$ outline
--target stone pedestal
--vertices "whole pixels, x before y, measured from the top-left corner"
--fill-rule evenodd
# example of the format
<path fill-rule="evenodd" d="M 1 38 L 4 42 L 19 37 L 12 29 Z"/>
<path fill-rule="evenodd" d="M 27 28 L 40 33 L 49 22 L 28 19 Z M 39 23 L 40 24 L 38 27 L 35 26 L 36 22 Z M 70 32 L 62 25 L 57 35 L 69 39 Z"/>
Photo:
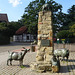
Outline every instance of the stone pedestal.
<path fill-rule="evenodd" d="M 41 11 L 39 12 L 38 25 L 38 50 L 36 56 L 36 62 L 33 62 L 31 65 L 32 68 L 30 69 L 40 72 L 47 71 L 51 71 L 52 69 L 51 59 L 53 58 L 53 51 L 54 47 L 53 44 L 53 35 L 52 22 L 52 15 L 51 11 Z"/>
<path fill-rule="evenodd" d="M 52 23 L 52 19 L 51 15 L 52 15 L 51 11 L 43 11 L 45 12 L 41 11 L 39 13 L 38 26 L 38 49 L 36 57 L 36 61 L 44 61 L 44 63 L 50 63 L 51 58 L 52 58 L 53 44 L 53 34 Z"/>

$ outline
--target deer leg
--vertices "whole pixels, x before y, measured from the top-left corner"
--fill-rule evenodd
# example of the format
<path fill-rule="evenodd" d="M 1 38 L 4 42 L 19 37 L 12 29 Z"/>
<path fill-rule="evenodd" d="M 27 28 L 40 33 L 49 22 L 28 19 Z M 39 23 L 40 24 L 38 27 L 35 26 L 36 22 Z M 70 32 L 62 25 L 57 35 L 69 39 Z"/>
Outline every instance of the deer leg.
<path fill-rule="evenodd" d="M 21 65 L 23 65 L 23 60 L 21 60 Z"/>
<path fill-rule="evenodd" d="M 19 64 L 21 67 L 21 60 L 19 60 Z"/>
<path fill-rule="evenodd" d="M 7 61 L 7 65 L 10 65 L 8 64 L 9 62 L 9 58 Z"/>
<path fill-rule="evenodd" d="M 65 59 L 64 55 L 62 61 L 64 61 L 64 57 Z"/>
<path fill-rule="evenodd" d="M 24 65 L 23 64 L 23 60 L 19 60 L 20 66 Z"/>
<path fill-rule="evenodd" d="M 10 60 L 10 65 L 12 65 L 12 60 Z"/>
<path fill-rule="evenodd" d="M 66 57 L 68 61 L 68 56 L 66 56 Z"/>
<path fill-rule="evenodd" d="M 59 56 L 57 56 L 57 60 L 59 60 Z"/>

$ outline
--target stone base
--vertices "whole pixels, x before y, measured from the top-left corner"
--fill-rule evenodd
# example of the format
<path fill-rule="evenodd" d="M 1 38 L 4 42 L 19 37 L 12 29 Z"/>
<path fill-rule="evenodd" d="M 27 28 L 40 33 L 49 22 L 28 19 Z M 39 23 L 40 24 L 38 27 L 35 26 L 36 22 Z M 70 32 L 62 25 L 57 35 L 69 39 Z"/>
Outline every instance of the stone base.
<path fill-rule="evenodd" d="M 39 61 L 41 62 L 32 62 L 30 66 L 31 66 L 31 70 L 39 72 L 50 71 L 51 71 L 51 64 L 47 64 L 43 62 Z"/>
<path fill-rule="evenodd" d="M 42 61 L 38 62 L 32 62 L 30 66 L 32 71 L 40 72 L 40 73 L 48 71 L 49 72 L 50 71 L 51 72 L 55 72 L 53 73 L 59 72 L 59 66 L 52 66 L 51 64 L 45 63 Z"/>
<path fill-rule="evenodd" d="M 52 68 L 54 73 L 56 70 L 56 73 L 58 69 L 54 69 L 58 67 L 54 67 L 54 68 L 50 65 L 52 64 L 48 64 L 40 61 L 41 62 L 32 62 L 30 66 L 31 66 L 31 70 L 34 71 L 39 72 L 43 73 L 41 72 L 52 71 Z M 54 72 L 54 70 L 55 70 L 55 71 Z"/>

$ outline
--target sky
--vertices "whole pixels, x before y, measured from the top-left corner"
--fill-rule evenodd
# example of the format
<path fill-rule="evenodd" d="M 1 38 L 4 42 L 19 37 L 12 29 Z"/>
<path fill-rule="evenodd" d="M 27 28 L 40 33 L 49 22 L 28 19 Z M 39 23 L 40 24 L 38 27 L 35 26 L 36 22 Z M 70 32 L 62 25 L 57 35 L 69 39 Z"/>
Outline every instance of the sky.
<path fill-rule="evenodd" d="M 8 16 L 9 22 L 13 21 L 17 21 L 21 19 L 21 17 L 24 13 L 25 7 L 27 7 L 30 2 L 35 1 L 33 0 L 0 0 L 0 13 L 7 14 Z M 75 5 L 75 0 L 53 0 L 59 4 L 61 4 L 63 8 L 62 11 L 65 13 L 67 13 L 67 11 L 70 7 L 71 8 L 72 5 Z"/>

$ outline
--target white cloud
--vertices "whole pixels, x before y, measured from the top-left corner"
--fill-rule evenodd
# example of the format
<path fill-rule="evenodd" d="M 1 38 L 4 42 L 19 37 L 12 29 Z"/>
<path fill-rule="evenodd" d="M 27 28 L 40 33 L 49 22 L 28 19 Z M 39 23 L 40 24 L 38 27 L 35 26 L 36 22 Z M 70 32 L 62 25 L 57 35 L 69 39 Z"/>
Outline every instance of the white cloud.
<path fill-rule="evenodd" d="M 22 4 L 21 0 L 9 0 L 9 4 L 10 2 L 14 8 L 15 7 L 20 4 Z"/>

